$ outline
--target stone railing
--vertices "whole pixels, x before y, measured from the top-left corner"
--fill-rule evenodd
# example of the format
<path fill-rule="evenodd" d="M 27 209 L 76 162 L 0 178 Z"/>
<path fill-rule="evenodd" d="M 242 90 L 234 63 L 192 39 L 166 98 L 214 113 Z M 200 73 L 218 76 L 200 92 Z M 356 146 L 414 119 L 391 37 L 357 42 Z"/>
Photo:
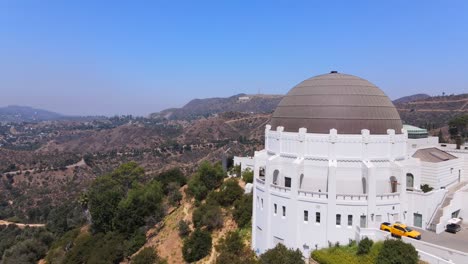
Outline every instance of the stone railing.
<path fill-rule="evenodd" d="M 321 199 L 327 199 L 328 197 L 328 193 L 320 192 L 316 192 L 303 190 L 299 190 L 298 193 L 299 196 L 306 197 Z"/>
<path fill-rule="evenodd" d="M 256 180 L 257 184 L 264 185 L 265 185 L 265 181 L 259 178 L 256 178 Z"/>
<path fill-rule="evenodd" d="M 399 198 L 400 194 L 398 193 L 388 193 L 384 194 L 380 194 L 376 195 L 376 197 L 377 201 L 382 200 L 395 200 Z"/>
<path fill-rule="evenodd" d="M 337 200 L 344 201 L 367 201 L 368 197 L 367 194 L 337 194 L 336 197 Z"/>
<path fill-rule="evenodd" d="M 272 190 L 282 193 L 290 193 L 291 191 L 291 189 L 286 187 L 283 187 L 278 185 L 270 184 L 270 190 Z"/>

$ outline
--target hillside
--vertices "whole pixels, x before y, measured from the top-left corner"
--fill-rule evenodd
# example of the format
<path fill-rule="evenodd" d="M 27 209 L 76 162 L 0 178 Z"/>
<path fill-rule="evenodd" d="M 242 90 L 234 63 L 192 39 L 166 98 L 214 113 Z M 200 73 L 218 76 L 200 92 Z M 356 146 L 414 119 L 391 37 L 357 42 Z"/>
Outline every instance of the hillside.
<path fill-rule="evenodd" d="M 161 111 L 162 112 L 150 114 L 150 117 L 155 118 L 165 118 L 173 120 L 191 120 L 224 112 L 262 113 L 271 113 L 276 107 L 283 96 L 281 95 L 253 95 L 240 94 L 225 98 L 194 99 L 181 108 L 173 108 Z"/>
<path fill-rule="evenodd" d="M 399 98 L 393 101 L 404 123 L 431 129 L 445 126 L 449 120 L 463 113 L 468 113 L 468 94 L 437 96 L 430 96 L 426 94 L 417 94 Z M 176 108 L 168 109 L 158 113 L 151 114 L 150 118 L 166 118 L 172 120 L 193 120 L 230 111 L 248 113 L 256 113 L 271 114 L 283 97 L 282 95 L 250 95 L 241 94 L 226 98 L 218 98 L 196 99 L 191 101 L 182 108 Z"/>
<path fill-rule="evenodd" d="M 404 123 L 426 128 L 430 129 L 439 128 L 447 125 L 448 121 L 457 116 L 468 113 L 468 94 L 462 94 L 458 95 L 437 96 L 422 98 L 410 101 L 403 101 L 396 100 L 395 105 L 397 108 Z"/>
<path fill-rule="evenodd" d="M 63 118 L 64 116 L 60 114 L 45 110 L 32 108 L 33 107 L 19 106 L 8 106 L 4 107 L 0 107 L 0 122 L 35 122 L 57 120 Z"/>
<path fill-rule="evenodd" d="M 425 94 L 414 94 L 416 95 L 405 96 L 397 99 L 392 102 L 395 104 L 400 104 L 407 103 L 413 101 L 421 100 L 426 99 L 432 96 Z"/>

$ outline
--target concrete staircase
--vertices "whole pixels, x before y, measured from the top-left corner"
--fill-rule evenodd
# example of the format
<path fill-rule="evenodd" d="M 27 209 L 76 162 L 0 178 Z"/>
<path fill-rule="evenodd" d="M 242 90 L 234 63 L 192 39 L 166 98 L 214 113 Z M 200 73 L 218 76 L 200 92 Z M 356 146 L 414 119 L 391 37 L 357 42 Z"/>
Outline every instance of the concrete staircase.
<path fill-rule="evenodd" d="M 436 225 L 441 222 L 440 221 L 440 220 L 443 215 L 443 211 L 445 207 L 449 206 L 453 198 L 455 192 L 456 192 L 467 185 L 468 183 L 468 182 L 461 182 L 449 188 L 447 193 L 444 198 L 441 204 L 438 208 L 429 225 L 427 229 L 434 232 L 436 231 Z"/>

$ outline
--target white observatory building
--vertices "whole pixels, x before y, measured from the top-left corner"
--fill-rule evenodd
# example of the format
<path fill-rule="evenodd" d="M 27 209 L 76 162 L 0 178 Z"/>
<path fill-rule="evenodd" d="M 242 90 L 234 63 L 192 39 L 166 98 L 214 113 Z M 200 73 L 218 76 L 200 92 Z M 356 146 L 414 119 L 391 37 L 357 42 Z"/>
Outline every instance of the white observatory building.
<path fill-rule="evenodd" d="M 466 177 L 462 169 L 465 161 L 438 148 L 437 138 L 418 138 L 416 145 L 411 143 L 396 108 L 384 92 L 370 82 L 361 78 L 333 71 L 303 81 L 289 91 L 279 104 L 265 130 L 265 149 L 255 153 L 250 165 L 254 170 L 252 237 L 252 248 L 259 255 L 281 242 L 289 248 L 299 248 L 307 259 L 313 249 L 327 247 L 329 242 L 345 244 L 356 237 L 356 228 L 378 228 L 380 223 L 397 221 L 422 228 L 434 228 L 446 216 L 434 216 L 448 191 L 448 187 L 460 184 Z M 439 184 L 432 192 L 422 193 L 419 186 L 430 180 Z M 439 169 L 423 170 L 422 163 L 434 164 Z M 427 154 L 436 161 L 420 160 Z M 430 171 L 437 171 L 437 175 L 430 175 Z"/>

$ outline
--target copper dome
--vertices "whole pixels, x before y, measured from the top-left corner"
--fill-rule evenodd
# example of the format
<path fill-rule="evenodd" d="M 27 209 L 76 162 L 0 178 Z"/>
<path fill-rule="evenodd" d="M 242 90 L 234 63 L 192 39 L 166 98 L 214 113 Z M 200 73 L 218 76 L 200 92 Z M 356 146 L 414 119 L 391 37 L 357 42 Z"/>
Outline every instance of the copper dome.
<path fill-rule="evenodd" d="M 391 100 L 376 86 L 364 79 L 355 76 L 333 72 L 321 75 L 303 81 L 290 90 L 286 96 L 281 100 L 272 117 L 271 123 L 273 130 L 278 126 L 284 126 L 284 131 L 297 132 L 300 127 L 307 128 L 307 133 L 329 133 L 329 129 L 336 128 L 339 134 L 360 134 L 362 129 L 369 129 L 371 134 L 387 134 L 387 129 L 394 129 L 397 134 L 401 134 L 402 122 L 398 113 Z"/>

